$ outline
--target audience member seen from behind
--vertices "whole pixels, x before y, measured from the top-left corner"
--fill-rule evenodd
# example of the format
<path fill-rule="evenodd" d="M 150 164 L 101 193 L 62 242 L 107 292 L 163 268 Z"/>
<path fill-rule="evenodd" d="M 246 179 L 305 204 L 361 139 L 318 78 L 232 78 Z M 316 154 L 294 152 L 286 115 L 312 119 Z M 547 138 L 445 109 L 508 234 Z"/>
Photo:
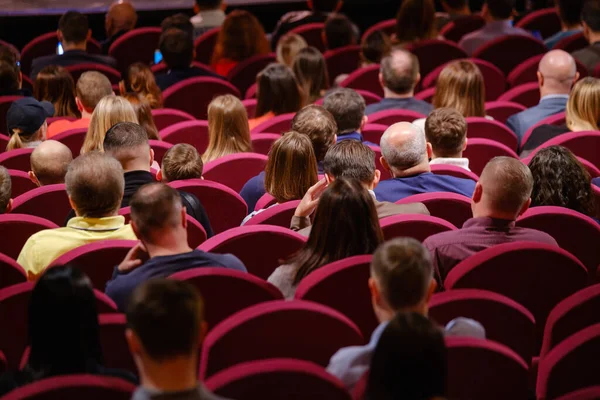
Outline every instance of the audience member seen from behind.
<path fill-rule="evenodd" d="M 126 93 L 121 96 L 126 99 L 132 106 L 137 116 L 138 123 L 147 132 L 148 139 L 153 140 L 159 140 L 161 139 L 157 128 L 154 122 L 150 105 L 144 97 L 135 93 Z"/>
<path fill-rule="evenodd" d="M 180 29 L 171 28 L 162 33 L 159 43 L 159 48 L 163 57 L 163 62 L 167 65 L 168 71 L 156 75 L 156 82 L 159 88 L 163 91 L 175 84 L 189 78 L 198 77 L 222 77 L 204 68 L 202 68 L 192 65 L 195 54 L 194 46 L 192 36 L 188 33 Z"/>
<path fill-rule="evenodd" d="M 119 90 L 121 95 L 132 92 L 138 94 L 147 100 L 152 110 L 162 108 L 163 102 L 162 93 L 156 82 L 155 77 L 151 69 L 146 65 L 142 63 L 135 63 L 129 66 L 126 76 L 126 79 L 119 82 Z"/>
<path fill-rule="evenodd" d="M 264 173 L 264 185 L 266 192 L 274 197 L 276 204 L 302 199 L 307 190 L 318 181 L 317 164 L 311 141 L 306 135 L 290 130 L 274 143 L 270 151 Z M 250 213 L 243 221 L 242 226 L 254 216 L 265 209 L 261 209 Z"/>
<path fill-rule="evenodd" d="M 540 92 L 540 100 L 539 104 L 517 114 L 513 115 L 508 118 L 506 123 L 509 128 L 515 132 L 520 142 L 524 139 L 525 133 L 532 127 L 544 119 L 565 111 L 570 92 L 575 82 L 579 79 L 579 75 L 575 61 L 571 55 L 562 50 L 552 50 L 545 54 L 540 61 L 538 68 L 537 76 Z"/>
<path fill-rule="evenodd" d="M 194 10 L 195 15 L 189 19 L 194 28 L 194 39 L 196 39 L 207 31 L 221 26 L 225 20 L 226 16 L 224 11 L 227 6 L 223 0 L 195 0 Z"/>
<path fill-rule="evenodd" d="M 340 48 L 357 44 L 358 40 L 358 30 L 350 20 L 344 14 L 334 13 L 327 18 L 322 35 L 325 46 L 327 50 L 334 50 Z"/>
<path fill-rule="evenodd" d="M 390 399 L 396 398 L 441 400 L 446 393 L 448 370 L 447 351 L 442 330 L 426 317 L 416 312 L 411 313 L 399 313 L 391 320 L 382 333 L 372 357 L 364 400 Z"/>
<path fill-rule="evenodd" d="M 496 245 L 521 241 L 528 241 L 556 245 L 556 241 L 548 234 L 532 229 L 516 227 L 514 221 L 528 209 L 531 202 L 531 196 L 533 185 L 533 177 L 528 167 L 519 160 L 508 157 L 496 157 L 489 162 L 484 169 L 474 191 L 472 198 L 472 207 L 473 217 L 465 222 L 462 228 L 454 231 L 441 233 L 431 236 L 424 241 L 425 247 L 431 252 L 438 283 L 442 285 L 447 275 L 458 263 L 480 251 Z"/>
<path fill-rule="evenodd" d="M 295 58 L 299 51 L 309 46 L 307 45 L 306 40 L 300 36 L 292 33 L 288 33 L 282 37 L 277 44 L 276 51 L 276 59 L 278 63 L 285 65 L 291 68 L 293 68 Z"/>
<path fill-rule="evenodd" d="M 507 35 L 517 35 L 530 36 L 530 33 L 523 29 L 513 26 L 513 17 L 516 0 L 485 0 L 481 14 L 487 24 L 481 29 L 463 36 L 458 45 L 470 56 L 478 49 L 489 42 L 500 37 Z"/>
<path fill-rule="evenodd" d="M 270 46 L 263 27 L 257 18 L 247 11 L 241 10 L 233 10 L 226 18 L 219 33 L 211 61 L 211 65 L 218 74 L 225 76 L 238 64 L 243 61 L 254 56 L 265 55 L 270 52 Z"/>
<path fill-rule="evenodd" d="M 327 185 L 341 177 L 357 179 L 369 192 L 373 198 L 378 218 L 382 218 L 400 214 L 416 214 L 431 215 L 423 203 L 396 204 L 388 202 L 380 202 L 376 200 L 373 190 L 380 182 L 380 172 L 376 168 L 374 151 L 369 147 L 355 140 L 347 140 L 333 145 L 327 153 L 324 160 L 325 180 L 321 180 L 309 189 L 296 209 L 289 228 L 305 236 L 309 235 L 312 223 L 310 217 L 317 206 L 320 197 Z"/>
<path fill-rule="evenodd" d="M 103 53 L 108 54 L 109 49 L 115 41 L 126 33 L 134 29 L 137 22 L 137 14 L 135 9 L 131 2 L 119 0 L 110 5 L 105 17 L 105 30 L 107 39 L 101 43 Z"/>
<path fill-rule="evenodd" d="M 361 67 L 365 67 L 374 64 L 380 64 L 383 57 L 391 52 L 391 42 L 389 37 L 382 31 L 375 31 L 362 39 L 360 56 L 361 60 Z"/>
<path fill-rule="evenodd" d="M 34 59 L 32 63 L 30 77 L 35 80 L 37 75 L 44 67 L 51 65 L 63 66 L 64 67 L 73 65 L 94 63 L 95 64 L 100 64 L 114 68 L 116 67 L 116 61 L 112 57 L 87 53 L 87 43 L 91 36 L 87 16 L 76 11 L 67 11 L 59 20 L 57 33 L 59 41 L 62 45 L 64 52 L 62 55 L 56 54 L 39 57 Z"/>
<path fill-rule="evenodd" d="M 540 206 L 556 206 L 568 208 L 593 218 L 597 218 L 596 198 L 591 186 L 591 177 L 583 165 L 569 149 L 561 146 L 552 146 L 541 150 L 530 160 L 529 165 L 533 178 L 533 185 L 531 207 Z"/>
<path fill-rule="evenodd" d="M 0 96 L 30 96 L 31 92 L 27 89 L 22 88 L 22 75 L 18 59 L 18 54 L 10 47 L 0 44 Z"/>
<path fill-rule="evenodd" d="M 581 17 L 583 6 L 586 0 L 558 0 L 554 3 L 561 21 L 561 30 L 543 41 L 547 48 L 552 49 L 562 40 L 579 33 L 582 32 L 582 26 Z"/>
<path fill-rule="evenodd" d="M 174 189 L 163 183 L 153 183 L 142 186 L 131 200 L 131 227 L 140 241 L 135 247 L 130 250 L 123 261 L 115 268 L 112 279 L 106 284 L 106 294 L 113 299 L 121 311 L 127 309 L 128 300 L 131 294 L 137 286 L 150 279 L 166 277 L 175 273 L 193 268 L 208 267 L 223 267 L 246 272 L 246 268 L 238 258 L 230 254 L 218 254 L 208 253 L 190 248 L 188 244 L 186 210 L 182 203 L 180 194 Z"/>
<path fill-rule="evenodd" d="M 525 157 L 538 147 L 549 140 L 568 132 L 593 131 L 600 130 L 599 122 L 600 120 L 600 80 L 596 78 L 586 77 L 575 84 L 567 102 L 566 111 L 566 125 L 543 125 L 534 129 L 528 139 L 524 144 L 521 156 Z"/>
<path fill-rule="evenodd" d="M 583 49 L 575 51 L 572 54 L 574 58 L 586 66 L 590 75 L 594 74 L 595 69 L 600 62 L 600 1 L 595 0 L 585 1 L 581 14 L 583 30 L 583 33 L 589 44 L 589 46 Z"/>
<path fill-rule="evenodd" d="M 469 160 L 461 155 L 467 146 L 467 124 L 465 119 L 457 110 L 450 108 L 438 108 L 431 113 L 426 120 L 425 125 L 425 131 L 426 139 L 432 150 L 430 165 L 454 165 L 469 170 Z"/>
<path fill-rule="evenodd" d="M 425 134 L 421 128 L 408 122 L 402 122 L 390 126 L 384 133 L 380 141 L 382 154 L 381 161 L 383 167 L 390 171 L 393 178 L 381 182 L 374 190 L 378 201 L 384 201 L 395 202 L 411 195 L 436 192 L 451 192 L 470 197 L 475 189 L 475 182 L 469 179 L 464 179 L 446 175 L 439 175 L 431 173 L 429 161 L 432 156 L 432 150 L 431 145 L 427 143 Z"/>
<path fill-rule="evenodd" d="M 71 75 L 67 70 L 62 67 L 56 66 L 48 66 L 41 70 L 38 74 L 34 83 L 34 96 L 37 100 L 41 101 L 45 100 L 53 104 L 55 109 L 54 117 L 69 117 L 80 118 L 81 115 L 78 109 L 75 97 L 75 84 Z"/>
<path fill-rule="evenodd" d="M 73 121 L 61 120 L 53 122 L 48 128 L 48 138 L 51 138 L 61 133 L 69 130 L 89 127 L 93 112 L 102 98 L 113 95 L 113 91 L 112 86 L 108 78 L 104 75 L 96 71 L 87 71 L 80 76 L 76 84 L 76 96 L 75 100 L 77 108 L 81 116 L 80 119 Z"/>
<path fill-rule="evenodd" d="M 311 104 L 325 95 L 326 92 L 329 88 L 329 79 L 326 62 L 321 52 L 317 49 L 313 47 L 308 47 L 299 51 L 295 58 L 293 65 L 293 72 L 306 98 L 306 103 Z"/>
<path fill-rule="evenodd" d="M 434 0 L 404 0 L 401 4 L 396 19 L 396 28 L 395 35 L 392 39 L 395 44 L 404 46 L 415 42 L 437 38 L 438 34 L 436 26 L 435 15 L 435 7 Z"/>
<path fill-rule="evenodd" d="M 47 140 L 38 145 L 31 154 L 30 161 L 30 165 L 31 169 L 28 173 L 30 179 L 38 186 L 43 186 L 55 184 L 60 184 L 65 182 L 65 178 L 69 165 L 73 159 L 71 150 L 62 143 L 52 140 Z"/>
<path fill-rule="evenodd" d="M 364 114 L 366 106 L 365 101 L 362 96 L 352 89 L 346 88 L 341 88 L 333 91 L 326 95 L 323 102 L 323 107 L 333 115 L 337 126 L 337 142 L 345 140 L 355 140 L 363 142 L 363 138 L 361 131 L 364 126 L 368 121 L 368 117 Z"/>
<path fill-rule="evenodd" d="M 312 144 L 317 162 L 317 170 L 319 174 L 323 174 L 323 160 L 328 150 L 336 141 L 337 126 L 333 117 L 329 112 L 322 107 L 317 105 L 309 105 L 298 111 L 292 120 L 291 126 L 291 130 L 308 136 Z M 248 206 L 249 211 L 254 210 L 256 203 L 265 193 L 265 173 L 260 174 L 248 180 L 240 192 L 240 194 Z"/>
<path fill-rule="evenodd" d="M 48 270 L 33 287 L 26 316 L 28 324 L 29 351 L 26 365 L 19 371 L 5 373 L 0 379 L 0 396 L 14 389 L 42 379 L 65 375 L 84 374 L 117 377 L 133 383 L 137 382 L 136 376 L 127 371 L 103 367 L 103 351 L 100 340 L 96 299 L 90 279 L 78 269 L 67 266 L 57 266 Z"/>
<path fill-rule="evenodd" d="M 10 175 L 8 171 L 4 166 L 0 166 L 0 214 L 9 213 L 12 209 L 12 183 Z"/>
<path fill-rule="evenodd" d="M 284 265 L 277 268 L 267 280 L 280 289 L 286 299 L 292 299 L 301 280 L 315 270 L 329 263 L 353 256 L 373 253 L 379 244 L 383 242 L 383 235 L 381 231 L 374 203 L 370 194 L 357 179 L 346 178 L 338 178 L 321 194 L 315 214 L 314 223 L 306 244 L 294 255 L 286 260 Z"/>
<path fill-rule="evenodd" d="M 82 245 L 109 239 L 136 239 L 130 226 L 125 224 L 124 217 L 118 215 L 124 188 L 123 170 L 118 161 L 111 157 L 98 152 L 92 152 L 77 157 L 69 166 L 65 179 L 66 191 L 71 205 L 75 211 L 76 217 L 70 219 L 66 227 L 43 230 L 36 233 L 29 238 L 20 253 L 17 261 L 25 270 L 29 280 L 36 280 L 43 272 L 50 263 L 63 254 Z"/>
<path fill-rule="evenodd" d="M 206 163 L 228 155 L 252 151 L 247 112 L 241 101 L 236 97 L 232 95 L 224 95 L 216 97 L 209 105 L 208 112 L 209 145 L 202 157 L 203 162 Z"/>
<path fill-rule="evenodd" d="M 255 114 L 255 118 L 249 119 L 249 126 L 250 130 L 278 115 L 297 112 L 303 106 L 303 97 L 297 81 L 291 69 L 281 64 L 271 64 L 257 75 L 257 104 Z"/>
<path fill-rule="evenodd" d="M 176 29 L 184 31 L 192 39 L 194 35 L 194 28 L 192 24 L 188 15 L 184 13 L 178 13 L 165 18 L 161 23 L 161 30 L 163 34 L 168 31 L 172 29 Z"/>
<path fill-rule="evenodd" d="M 97 105 L 91 117 L 88 130 L 81 150 L 81 154 L 97 150 L 104 151 L 103 143 L 105 138 L 106 133 L 111 127 L 120 122 L 125 122 L 138 123 L 137 115 L 133 107 L 125 98 L 117 96 L 106 96 Z"/>
<path fill-rule="evenodd" d="M 132 400 L 171 399 L 224 400 L 209 392 L 198 379 L 198 352 L 207 330 L 207 326 L 204 317 L 205 312 L 202 298 L 194 287 L 186 282 L 168 279 L 155 279 L 141 285 L 133 294 L 126 310 L 127 326 L 125 336 L 139 372 L 141 386 L 133 394 Z"/>
<path fill-rule="evenodd" d="M 31 97 L 25 97 L 16 100 L 11 104 L 6 114 L 7 129 L 10 139 L 5 150 L 7 151 L 24 148 L 34 148 L 46 139 L 46 135 L 48 126 L 46 119 L 53 116 L 54 112 L 54 106 L 49 101 L 38 101 Z"/>
<path fill-rule="evenodd" d="M 162 162 L 161 169 L 157 174 L 157 180 L 164 182 L 170 182 L 179 180 L 196 179 L 202 179 L 203 167 L 203 161 L 196 148 L 189 144 L 181 143 L 175 145 L 168 150 L 163 157 Z"/>
<path fill-rule="evenodd" d="M 433 110 L 433 106 L 426 102 L 414 98 L 414 91 L 421 78 L 419 71 L 419 63 L 417 57 L 407 51 L 395 47 L 390 53 L 382 58 L 379 79 L 380 84 L 383 88 L 384 94 L 384 99 L 377 103 L 371 104 L 365 109 L 367 115 L 380 111 L 396 109 L 401 110 L 411 110 L 422 114 L 426 116 Z"/>
<path fill-rule="evenodd" d="M 388 337 L 385 332 L 389 326 L 395 326 L 394 316 L 404 313 L 417 313 L 427 318 L 430 300 L 437 288 L 430 254 L 421 243 L 411 238 L 395 238 L 379 246 L 374 253 L 370 269 L 370 278 L 368 282 L 374 312 L 380 324 L 373 332 L 370 340 L 366 345 L 343 348 L 333 355 L 327 368 L 328 372 L 340 379 L 348 389 L 352 390 L 376 360 L 373 354 L 379 354 L 378 349 L 380 341 Z M 444 332 L 445 336 L 468 336 L 485 340 L 485 329 L 476 321 L 459 317 L 449 322 Z M 413 358 L 396 362 L 414 362 Z M 372 372 L 380 375 L 379 369 Z M 370 382 L 372 391 L 374 383 Z"/>

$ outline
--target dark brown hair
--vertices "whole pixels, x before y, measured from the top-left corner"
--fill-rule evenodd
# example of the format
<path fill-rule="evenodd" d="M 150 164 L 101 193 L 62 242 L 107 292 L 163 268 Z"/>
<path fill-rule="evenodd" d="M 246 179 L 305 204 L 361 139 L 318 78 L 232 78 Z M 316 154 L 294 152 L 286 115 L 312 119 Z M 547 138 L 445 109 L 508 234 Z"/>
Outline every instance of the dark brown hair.
<path fill-rule="evenodd" d="M 361 127 L 362 121 L 365 115 L 366 104 L 364 98 L 354 90 L 349 88 L 339 88 L 326 95 L 323 102 L 323 107 L 332 114 L 336 122 L 338 135 L 358 131 Z"/>
<path fill-rule="evenodd" d="M 137 234 L 141 240 L 151 243 L 155 243 L 155 235 L 164 235 L 163 229 L 168 227 L 174 228 L 181 224 L 181 214 L 182 202 L 180 194 L 177 191 L 166 184 L 157 182 L 144 185 L 133 195 L 130 202 L 131 212 L 131 219 Z"/>
<path fill-rule="evenodd" d="M 307 47 L 299 51 L 295 58 L 293 65 L 293 71 L 299 83 L 307 97 L 308 103 L 312 103 L 322 97 L 322 91 L 329 89 L 329 79 L 325 59 L 319 50 L 313 47 Z"/>
<path fill-rule="evenodd" d="M 211 63 L 214 65 L 220 60 L 224 58 L 236 61 L 242 61 L 253 56 L 260 55 L 264 55 L 270 53 L 270 46 L 265 34 L 264 28 L 255 16 L 247 11 L 241 10 L 235 10 L 228 14 L 220 30 L 214 50 Z"/>
<path fill-rule="evenodd" d="M 163 158 L 161 167 L 163 179 L 169 182 L 177 180 L 192 179 L 199 179 L 202 177 L 203 169 L 203 161 L 196 148 L 188 144 L 182 143 L 173 146 L 166 152 Z"/>
<path fill-rule="evenodd" d="M 302 107 L 302 96 L 296 79 L 290 68 L 283 65 L 274 63 L 268 66 L 257 75 L 257 105 L 255 113 L 255 117 L 260 117 L 272 111 L 275 115 L 296 112 Z"/>
<path fill-rule="evenodd" d="M 343 140 L 333 145 L 329 150 L 324 158 L 323 167 L 325 173 L 332 176 L 336 179 L 341 177 L 352 178 L 366 184 L 370 183 L 374 180 L 376 167 L 375 162 L 375 153 L 371 148 L 356 140 Z"/>
<path fill-rule="evenodd" d="M 391 41 L 388 35 L 381 31 L 375 31 L 362 39 L 361 46 L 361 60 L 363 64 L 379 64 L 382 58 L 390 52 L 391 48 Z"/>
<path fill-rule="evenodd" d="M 419 40 L 434 39 L 437 35 L 437 31 L 435 21 L 435 5 L 433 0 L 404 0 L 398 12 L 396 19 L 396 41 L 401 44 L 414 42 Z"/>
<path fill-rule="evenodd" d="M 325 109 L 321 106 L 317 105 L 309 105 L 297 112 L 291 123 L 291 130 L 307 135 L 312 143 L 317 161 L 322 161 L 325 155 L 334 142 L 334 138 L 337 132 L 337 125 L 332 115 Z"/>
<path fill-rule="evenodd" d="M 153 140 L 159 140 L 161 139 L 157 128 L 154 122 L 150 105 L 146 99 L 139 94 L 133 93 L 127 93 L 121 96 L 129 101 L 136 113 L 139 125 L 146 131 L 148 139 Z"/>
<path fill-rule="evenodd" d="M 53 103 L 55 110 L 54 116 L 59 117 L 73 117 L 78 118 L 81 116 L 76 104 L 75 95 L 75 83 L 70 73 L 64 68 L 60 66 L 51 65 L 42 69 L 37 75 L 34 84 L 34 96 L 37 100 L 41 101 L 45 100 Z"/>
<path fill-rule="evenodd" d="M 425 122 L 425 133 L 427 141 L 432 145 L 433 152 L 439 157 L 452 157 L 456 154 L 462 151 L 466 139 L 467 131 L 467 124 L 465 119 L 459 112 L 452 108 L 438 108 L 430 113 Z"/>
<path fill-rule="evenodd" d="M 142 63 L 133 63 L 128 69 L 126 81 L 122 81 L 122 86 L 120 83 L 120 91 L 122 95 L 128 92 L 135 92 L 146 99 L 152 109 L 156 109 L 161 108 L 163 104 L 162 93 L 160 89 L 156 83 L 154 75 L 151 69 L 146 65 Z"/>

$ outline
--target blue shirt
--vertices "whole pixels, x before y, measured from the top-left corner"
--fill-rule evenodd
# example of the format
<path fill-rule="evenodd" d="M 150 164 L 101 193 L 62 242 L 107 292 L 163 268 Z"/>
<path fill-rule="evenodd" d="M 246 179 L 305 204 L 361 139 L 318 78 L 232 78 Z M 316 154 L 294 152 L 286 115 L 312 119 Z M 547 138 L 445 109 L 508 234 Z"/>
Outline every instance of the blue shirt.
<path fill-rule="evenodd" d="M 424 193 L 439 192 L 451 192 L 471 197 L 474 191 L 476 183 L 470 179 L 459 178 L 447 175 L 439 175 L 427 172 L 412 176 L 399 178 L 394 178 L 382 181 L 379 184 L 374 190 L 378 201 L 382 201 L 395 202 L 412 195 Z"/>
<path fill-rule="evenodd" d="M 371 104 L 366 107 L 365 114 L 369 115 L 380 111 L 398 109 L 409 110 L 417 112 L 427 116 L 433 110 L 433 106 L 425 101 L 419 100 L 413 97 L 408 98 L 383 98 L 380 102 Z"/>
<path fill-rule="evenodd" d="M 565 111 L 569 96 L 565 94 L 566 95 L 549 95 L 545 96 L 540 100 L 539 104 L 535 106 L 511 116 L 507 120 L 506 125 L 517 135 L 520 147 L 523 138 L 527 130 L 544 119 Z"/>
<path fill-rule="evenodd" d="M 600 177 L 596 178 L 595 177 L 592 181 L 592 185 L 593 184 L 598 187 L 600 187 Z"/>
<path fill-rule="evenodd" d="M 370 141 L 364 141 L 364 139 L 361 133 L 357 131 L 342 134 L 338 134 L 336 143 L 338 143 L 344 140 L 356 140 L 361 142 L 368 146 L 375 146 L 379 147 L 379 144 L 368 142 Z"/>
<path fill-rule="evenodd" d="M 247 272 L 246 267 L 238 258 L 231 254 L 217 254 L 205 252 L 198 250 L 194 250 L 190 252 L 174 255 L 153 257 L 142 265 L 127 273 L 120 273 L 115 266 L 112 279 L 107 283 L 105 292 L 116 304 L 121 312 L 124 310 L 129 296 L 138 285 L 152 278 L 159 278 L 166 277 L 178 272 L 194 268 L 205 267 L 223 267 L 241 271 Z"/>

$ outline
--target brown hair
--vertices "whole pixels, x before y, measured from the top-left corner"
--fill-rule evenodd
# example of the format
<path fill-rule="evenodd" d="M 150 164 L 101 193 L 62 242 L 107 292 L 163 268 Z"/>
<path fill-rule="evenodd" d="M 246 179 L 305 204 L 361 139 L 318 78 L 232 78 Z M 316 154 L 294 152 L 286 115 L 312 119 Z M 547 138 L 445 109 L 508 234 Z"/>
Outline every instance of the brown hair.
<path fill-rule="evenodd" d="M 126 99 L 132 106 L 137 116 L 138 122 L 146 131 L 148 139 L 153 140 L 161 140 L 158 130 L 154 122 L 150 105 L 145 98 L 138 94 L 134 93 L 127 93 L 121 96 Z"/>
<path fill-rule="evenodd" d="M 296 113 L 291 123 L 291 130 L 307 135 L 312 142 L 313 148 L 317 161 L 322 161 L 325 155 L 334 142 L 334 139 L 337 132 L 337 125 L 331 113 L 321 106 L 317 105 L 310 105 L 303 108 Z"/>
<path fill-rule="evenodd" d="M 308 46 L 305 40 L 300 36 L 296 34 L 292 33 L 287 33 L 278 41 L 276 49 L 276 57 L 278 62 L 291 68 L 293 67 L 294 61 L 298 52 Z"/>
<path fill-rule="evenodd" d="M 317 49 L 313 47 L 308 47 L 299 51 L 293 63 L 293 71 L 299 84 L 302 88 L 304 93 L 308 99 L 307 103 L 312 103 L 322 97 L 322 92 L 326 91 L 329 87 L 329 79 L 326 62 L 321 52 Z"/>
<path fill-rule="evenodd" d="M 432 103 L 435 108 L 447 107 L 457 109 L 465 118 L 473 116 L 480 117 L 485 117 L 485 85 L 482 73 L 477 66 L 473 62 L 466 60 L 459 60 L 450 63 L 442 70 L 438 78 L 435 92 Z"/>
<path fill-rule="evenodd" d="M 225 58 L 235 61 L 242 61 L 253 56 L 260 55 L 264 55 L 270 53 L 270 46 L 265 34 L 264 28 L 255 16 L 247 11 L 241 10 L 235 10 L 227 15 L 220 30 L 214 50 L 211 63 L 214 65 L 220 60 Z"/>
<path fill-rule="evenodd" d="M 102 98 L 113 94 L 112 86 L 108 78 L 99 72 L 95 71 L 87 71 L 80 76 L 76 84 L 76 94 L 87 112 L 93 112 Z"/>
<path fill-rule="evenodd" d="M 240 100 L 234 96 L 230 95 L 217 96 L 209 105 L 208 112 L 209 144 L 202 158 L 205 163 L 230 154 L 252 151 L 250 134 L 246 109 Z"/>
<path fill-rule="evenodd" d="M 437 37 L 437 31 L 435 21 L 435 5 L 433 0 L 404 0 L 398 12 L 396 19 L 396 42 L 401 44 L 415 42 L 420 40 L 433 39 Z"/>
<path fill-rule="evenodd" d="M 577 125 L 579 129 L 590 130 L 600 130 L 600 80 L 596 78 L 586 77 L 575 84 L 572 90 L 567 104 L 566 111 L 567 126 L 571 129 Z"/>
<path fill-rule="evenodd" d="M 352 89 L 348 88 L 339 88 L 326 95 L 323 102 L 323 107 L 332 114 L 336 122 L 338 135 L 340 135 L 356 131 L 360 129 L 365 115 L 366 104 L 364 99 L 359 93 Z"/>
<path fill-rule="evenodd" d="M 59 117 L 73 117 L 78 118 L 81 116 L 76 104 L 75 97 L 75 83 L 70 73 L 64 68 L 60 66 L 51 65 L 42 69 L 37 75 L 34 84 L 34 96 L 37 100 L 41 101 L 45 100 L 53 103 L 55 110 L 54 116 Z"/>
<path fill-rule="evenodd" d="M 138 123 L 137 116 L 133 107 L 126 99 L 116 96 L 106 96 L 99 102 L 92 115 L 87 133 L 81 151 L 83 153 L 97 150 L 104 151 L 103 144 L 106 133 L 112 126 L 120 122 L 129 122 Z"/>
<path fill-rule="evenodd" d="M 265 190 L 274 197 L 279 204 L 288 201 L 301 199 L 309 188 L 318 181 L 317 163 L 312 146 L 312 144 L 307 136 L 297 132 L 292 131 L 285 134 L 274 143 L 269 153 L 267 164 L 265 170 Z"/>
<path fill-rule="evenodd" d="M 121 96 L 128 92 L 134 92 L 145 98 L 148 102 L 151 109 L 157 109 L 163 106 L 162 92 L 156 83 L 154 75 L 150 68 L 146 65 L 142 63 L 133 63 L 128 69 L 126 77 L 126 81 L 121 81 L 119 85 Z"/>
<path fill-rule="evenodd" d="M 391 48 L 391 41 L 388 35 L 381 31 L 375 31 L 363 38 L 361 42 L 361 52 L 360 54 L 362 65 L 379 64 L 382 58 L 390 52 Z"/>
<path fill-rule="evenodd" d="M 163 180 L 169 182 L 177 180 L 192 179 L 199 179 L 202 177 L 203 169 L 203 161 L 195 147 L 185 143 L 181 143 L 173 146 L 166 152 L 162 160 L 161 168 Z"/>
<path fill-rule="evenodd" d="M 332 176 L 336 179 L 343 177 L 355 179 L 365 184 L 369 184 L 374 181 L 376 168 L 375 161 L 375 153 L 371 148 L 356 140 L 344 140 L 333 145 L 327 153 L 323 162 L 323 168 L 325 173 Z"/>
<path fill-rule="evenodd" d="M 174 229 L 182 224 L 181 219 L 182 201 L 181 196 L 178 191 L 163 183 L 154 182 L 144 185 L 133 195 L 130 202 L 131 212 L 131 220 L 136 233 L 142 242 L 155 243 L 156 236 L 161 236 L 165 234 L 163 229 L 168 228 Z"/>
<path fill-rule="evenodd" d="M 120 163 L 114 158 L 99 152 L 92 152 L 81 155 L 70 163 L 65 179 L 65 184 L 67 193 L 74 203 L 79 216 L 90 218 L 101 218 L 115 214 L 120 207 L 124 191 L 124 174 Z"/>
<path fill-rule="evenodd" d="M 450 108 L 438 108 L 431 112 L 425 122 L 425 133 L 427 141 L 431 144 L 435 155 L 439 157 L 451 157 L 462 151 L 466 139 L 467 131 L 467 124 L 465 119 L 457 110 Z"/>
<path fill-rule="evenodd" d="M 519 160 L 509 157 L 496 157 L 489 161 L 486 165 L 480 176 L 479 182 L 483 188 L 483 192 L 488 198 L 490 205 L 495 211 L 509 213 L 513 213 L 517 214 L 530 197 L 532 193 L 533 183 L 533 177 L 529 167 Z"/>
<path fill-rule="evenodd" d="M 12 195 L 12 183 L 11 178 L 8 171 L 4 166 L 0 166 L 0 214 L 5 214 L 6 210 Z"/>
<path fill-rule="evenodd" d="M 9 131 L 10 139 L 6 147 L 6 151 L 24 148 L 29 146 L 29 144 L 34 142 L 41 141 L 45 140 L 48 125 L 46 121 L 45 121 L 36 132 L 30 134 L 26 134 L 22 132 L 20 128 L 13 128 L 10 133 Z"/>
<path fill-rule="evenodd" d="M 268 66 L 259 73 L 257 77 L 257 104 L 255 114 L 256 117 L 260 117 L 270 112 L 278 115 L 287 113 L 296 112 L 302 107 L 302 95 L 297 81 L 291 69 L 283 65 L 273 63 Z"/>

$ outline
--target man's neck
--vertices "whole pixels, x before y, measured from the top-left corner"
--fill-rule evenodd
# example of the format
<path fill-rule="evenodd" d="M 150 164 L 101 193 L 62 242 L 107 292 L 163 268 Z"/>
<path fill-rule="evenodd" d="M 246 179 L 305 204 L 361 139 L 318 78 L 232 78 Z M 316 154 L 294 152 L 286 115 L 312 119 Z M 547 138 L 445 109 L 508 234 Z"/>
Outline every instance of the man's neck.
<path fill-rule="evenodd" d="M 378 313 L 378 318 L 380 323 L 392 320 L 396 314 L 401 313 L 408 313 L 415 312 L 427 317 L 428 315 L 428 308 L 427 304 L 419 304 L 412 307 L 408 307 L 397 310 L 386 310 L 380 309 Z"/>
<path fill-rule="evenodd" d="M 405 94 L 399 94 L 395 93 L 389 89 L 384 87 L 384 98 L 388 99 L 397 99 L 410 98 L 414 97 L 414 89 L 409 92 Z"/>
<path fill-rule="evenodd" d="M 448 158 L 457 159 L 462 158 L 462 152 L 457 153 L 452 155 L 446 156 L 439 156 L 434 153 L 436 152 L 433 152 L 432 155 L 432 159 L 444 158 Z"/>
<path fill-rule="evenodd" d="M 150 172 L 150 165 L 146 162 L 148 161 L 130 161 L 132 162 L 128 162 L 122 163 L 122 165 L 124 172 L 143 171 Z"/>
<path fill-rule="evenodd" d="M 64 51 L 71 51 L 75 50 L 86 51 L 87 44 L 85 41 L 80 43 L 76 43 L 64 42 L 62 43 Z"/>
<path fill-rule="evenodd" d="M 581 24 L 578 23 L 569 25 L 564 23 L 565 22 L 561 22 L 562 31 L 568 31 L 582 29 L 582 28 Z"/>
<path fill-rule="evenodd" d="M 142 387 L 152 391 L 169 392 L 179 392 L 193 389 L 198 386 L 197 373 L 197 361 L 195 357 L 178 357 L 177 359 L 158 362 L 152 361 L 143 362 L 143 368 L 140 369 L 140 379 Z"/>
<path fill-rule="evenodd" d="M 394 178 L 401 178 L 405 177 L 412 176 L 424 173 L 431 172 L 431 169 L 428 162 L 423 162 L 408 169 L 400 170 L 392 170 L 392 174 Z"/>
<path fill-rule="evenodd" d="M 517 216 L 512 213 L 505 213 L 496 211 L 491 209 L 487 207 L 482 207 L 481 205 L 473 208 L 472 212 L 474 218 L 487 218 L 507 220 L 512 221 L 516 220 Z"/>
<path fill-rule="evenodd" d="M 93 111 L 91 112 L 86 111 L 88 110 L 83 109 L 79 112 L 81 112 L 81 118 L 84 119 L 91 119 Z"/>
<path fill-rule="evenodd" d="M 188 246 L 186 231 L 182 229 L 174 232 L 172 231 L 159 232 L 154 236 L 161 239 L 155 243 L 144 243 L 149 254 L 150 258 L 161 256 L 168 256 L 187 253 L 191 252 L 193 249 Z"/>
<path fill-rule="evenodd" d="M 550 88 L 543 86 L 541 87 L 540 88 L 540 94 L 541 98 L 551 95 L 568 95 L 570 94 L 570 90 L 562 89 Z"/>

